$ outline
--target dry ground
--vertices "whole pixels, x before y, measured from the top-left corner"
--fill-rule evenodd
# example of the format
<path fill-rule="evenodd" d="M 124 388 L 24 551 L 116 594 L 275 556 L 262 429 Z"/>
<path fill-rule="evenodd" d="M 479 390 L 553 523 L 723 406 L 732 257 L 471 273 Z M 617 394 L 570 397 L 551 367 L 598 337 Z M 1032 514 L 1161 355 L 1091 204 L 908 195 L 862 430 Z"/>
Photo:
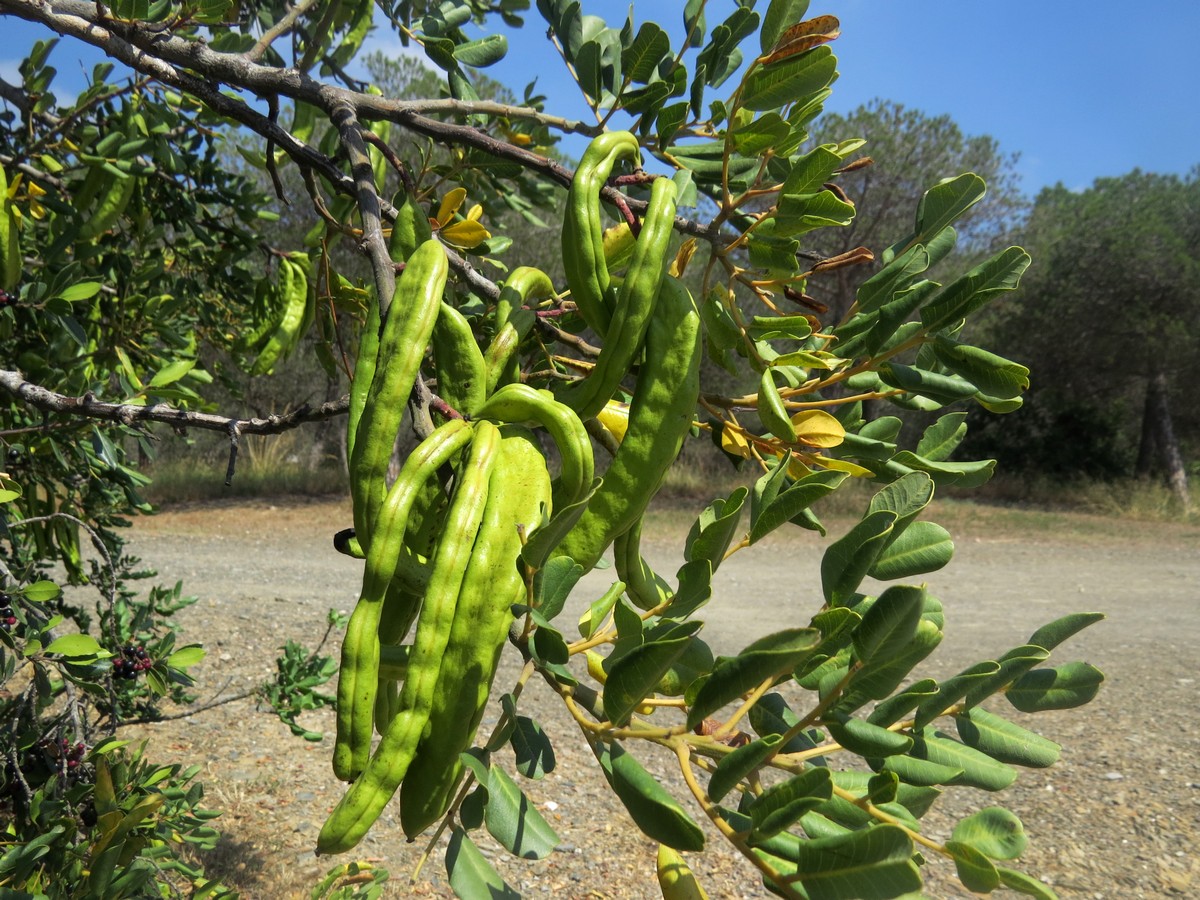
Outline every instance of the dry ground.
<path fill-rule="evenodd" d="M 1027 771 L 1001 799 L 970 791 L 952 791 L 939 803 L 958 816 L 999 801 L 1022 817 L 1032 841 L 1020 868 L 1049 880 L 1063 898 L 1200 897 L 1200 730 L 1197 718 L 1197 638 L 1200 634 L 1200 528 L 1165 524 L 1124 524 L 1120 520 L 1018 512 L 953 503 L 930 516 L 948 527 L 957 541 L 957 555 L 948 568 L 929 577 L 930 588 L 947 606 L 947 638 L 926 671 L 937 678 L 1022 643 L 1037 625 L 1070 611 L 1101 610 L 1110 618 L 1077 637 L 1062 653 L 1100 666 L 1109 678 L 1097 701 L 1083 710 L 1044 714 L 1024 723 L 1063 745 L 1063 760 L 1049 771 Z M 280 501 L 183 507 L 136 523 L 131 549 L 170 582 L 179 579 L 202 600 L 181 615 L 185 639 L 206 643 L 211 653 L 197 671 L 202 689 L 235 692 L 271 676 L 276 649 L 290 636 L 311 646 L 322 632 L 328 608 L 349 609 L 356 598 L 361 565 L 332 551 L 330 537 L 350 520 L 345 503 Z M 195 717 L 138 729 L 153 740 L 155 759 L 204 761 L 208 799 L 227 812 L 217 823 L 225 837 L 209 871 L 241 889 L 248 898 L 300 897 L 332 863 L 311 853 L 316 831 L 341 790 L 329 770 L 330 740 L 306 744 L 248 700 L 214 708 Z M 534 685 L 523 698 L 554 740 L 560 765 L 543 781 L 523 785 L 563 840 L 558 852 L 540 862 L 515 861 L 493 846 L 485 850 L 525 897 L 655 898 L 652 843 L 638 835 L 604 785 L 574 726 L 546 689 Z M 702 613 L 706 637 L 717 652 L 735 650 L 762 633 L 805 622 L 819 603 L 818 564 L 825 541 L 795 528 L 731 559 L 720 571 L 715 599 Z M 406 845 L 396 822 L 386 815 L 360 849 L 392 871 L 387 897 L 448 896 L 439 847 L 415 886 L 407 878 L 422 845 Z M 722 849 L 691 859 L 713 898 L 767 897 L 746 863 Z M 647 554 L 662 570 L 673 571 L 682 536 L 697 510 L 675 507 L 655 514 Z M 595 572 L 577 590 L 564 622 L 608 585 L 610 572 Z M 948 899 L 968 896 L 952 878 L 934 877 L 928 895 Z M 929 835 L 945 839 L 954 818 L 934 812 L 926 820 Z M 646 766 L 666 777 L 672 761 L 647 753 Z M 304 722 L 328 733 L 332 715 L 312 712 Z M 507 656 L 497 683 L 511 682 L 517 667 Z M 833 522 L 831 538 L 849 523 Z"/>

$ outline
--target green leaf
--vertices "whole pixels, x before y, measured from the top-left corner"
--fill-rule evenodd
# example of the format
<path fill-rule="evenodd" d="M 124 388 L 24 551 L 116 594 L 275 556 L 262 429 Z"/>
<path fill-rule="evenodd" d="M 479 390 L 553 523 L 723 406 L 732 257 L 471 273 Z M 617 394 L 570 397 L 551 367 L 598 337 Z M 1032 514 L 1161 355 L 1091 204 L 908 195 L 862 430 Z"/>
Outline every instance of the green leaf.
<path fill-rule="evenodd" d="M 552 665 L 564 665 L 568 662 L 570 655 L 566 642 L 561 633 L 555 629 L 544 625 L 538 627 L 534 632 L 530 640 L 530 649 L 535 659 L 539 662 L 548 663 Z"/>
<path fill-rule="evenodd" d="M 892 580 L 935 571 L 945 566 L 953 555 L 954 545 L 948 532 L 941 526 L 931 522 L 916 522 L 904 531 L 887 548 L 876 561 L 869 573 L 871 577 L 880 580 Z"/>
<path fill-rule="evenodd" d="M 785 194 L 780 196 L 772 232 L 777 237 L 796 237 L 818 228 L 833 226 L 846 226 L 852 221 L 856 209 L 854 205 L 841 199 L 833 191 L 824 190 L 808 195 Z"/>
<path fill-rule="evenodd" d="M 477 68 L 487 67 L 503 59 L 508 50 L 507 38 L 500 34 L 493 34 L 482 38 L 457 45 L 453 51 L 453 57 L 461 64 Z"/>
<path fill-rule="evenodd" d="M 1025 895 L 1033 897 L 1037 900 L 1058 900 L 1057 894 L 1041 882 L 1023 873 L 1001 867 L 996 867 L 1001 883 L 1006 887 Z"/>
<path fill-rule="evenodd" d="M 748 124 L 737 129 L 732 134 L 733 144 L 738 153 L 747 156 L 761 155 L 766 151 L 773 148 L 787 137 L 790 132 L 790 125 L 775 112 L 767 112 Z"/>
<path fill-rule="evenodd" d="M 29 601 L 35 603 L 46 603 L 58 597 L 61 592 L 60 587 L 53 582 L 46 580 L 41 580 L 29 584 L 20 589 L 20 593 Z"/>
<path fill-rule="evenodd" d="M 1095 697 L 1104 678 L 1103 672 L 1085 662 L 1075 662 L 1054 668 L 1035 669 L 1022 676 L 1010 687 L 1005 696 L 1014 707 L 1024 712 L 1036 712 L 1049 710 L 1074 708 L 1088 703 Z"/>
<path fill-rule="evenodd" d="M 918 206 L 915 231 L 905 239 L 884 252 L 883 259 L 885 265 L 891 262 L 896 254 L 908 249 L 913 243 L 929 243 L 986 194 L 986 184 L 981 177 L 973 173 L 967 173 L 955 178 L 948 179 L 926 192 Z"/>
<path fill-rule="evenodd" d="M 969 845 L 991 859 L 1015 859 L 1023 854 L 1028 843 L 1021 821 L 1009 810 L 999 807 L 988 807 L 958 822 L 953 830 L 952 840 Z"/>
<path fill-rule="evenodd" d="M 691 819 L 678 803 L 663 787 L 659 780 L 646 771 L 637 760 L 618 743 L 609 744 L 598 742 L 593 748 L 601 765 L 605 777 L 639 829 L 647 836 L 676 850 L 698 852 L 703 849 L 705 841 L 703 830 Z"/>
<path fill-rule="evenodd" d="M 819 767 L 809 769 L 767 789 L 752 803 L 747 810 L 754 824 L 753 840 L 762 840 L 787 829 L 806 813 L 813 811 L 831 798 L 833 786 L 829 769 Z"/>
<path fill-rule="evenodd" d="M 974 709 L 955 717 L 958 733 L 964 743 L 1001 762 L 1032 768 L 1044 768 L 1054 764 L 1059 758 L 1061 751 L 1060 745 L 1016 725 L 994 714 L 982 709 Z"/>
<path fill-rule="evenodd" d="M 1046 660 L 1050 654 L 1045 648 L 1032 645 L 1025 645 L 1009 651 L 998 659 L 999 671 L 991 677 L 973 684 L 964 696 L 963 702 L 968 708 L 976 706 L 985 699 L 1008 685 L 1038 664 Z"/>
<path fill-rule="evenodd" d="M 890 696 L 918 663 L 925 659 L 942 641 L 942 632 L 932 621 L 922 618 L 910 643 L 889 659 L 880 658 L 880 662 L 861 669 L 852 677 L 845 696 L 838 706 L 839 711 L 849 712 L 870 700 L 882 700 Z"/>
<path fill-rule="evenodd" d="M 884 700 L 875 707 L 867 717 L 868 722 L 885 727 L 898 721 L 918 706 L 923 699 L 936 693 L 937 683 L 932 679 L 926 678 L 914 683 L 901 692 Z"/>
<path fill-rule="evenodd" d="M 71 657 L 83 657 L 94 656 L 101 651 L 101 647 L 94 637 L 86 634 L 77 633 L 60 636 L 45 647 L 44 652 Z"/>
<path fill-rule="evenodd" d="M 186 669 L 197 664 L 205 658 L 206 652 L 202 646 L 194 644 L 182 647 L 167 658 L 167 664 L 173 668 Z"/>
<path fill-rule="evenodd" d="M 928 473 L 938 487 L 950 485 L 966 488 L 977 487 L 987 482 L 995 471 L 996 460 L 982 460 L 966 462 L 936 462 L 925 459 L 909 451 L 902 451 L 893 457 L 892 463 L 911 469 Z"/>
<path fill-rule="evenodd" d="M 903 829 L 895 825 L 883 824 L 833 837 L 798 842 L 795 846 L 797 855 L 780 869 L 782 875 L 800 875 L 799 883 L 809 900 L 847 900 L 854 897 L 863 900 L 884 900 L 919 890 L 923 883 L 914 859 L 911 839 Z"/>
<path fill-rule="evenodd" d="M 685 543 L 685 560 L 690 563 L 699 560 L 709 560 L 714 574 L 722 561 L 738 529 L 742 509 L 749 491 L 744 487 L 739 487 L 727 498 L 715 500 L 705 508 L 691 528 Z"/>
<path fill-rule="evenodd" d="M 774 110 L 793 103 L 803 104 L 807 99 L 829 85 L 836 76 L 837 61 L 828 47 L 822 46 L 805 53 L 793 56 L 773 64 L 755 68 L 743 84 L 742 104 L 744 108 L 757 111 Z"/>
<path fill-rule="evenodd" d="M 845 472 L 819 471 L 806 476 L 776 495 L 765 507 L 753 522 L 750 533 L 750 544 L 755 543 L 777 528 L 794 519 L 798 514 L 818 500 L 832 492 L 848 477 Z M 776 471 L 786 471 L 787 466 L 779 466 Z"/>
<path fill-rule="evenodd" d="M 869 278 L 858 288 L 857 297 L 860 312 L 866 314 L 878 311 L 893 300 L 896 295 L 910 286 L 917 277 L 928 269 L 930 263 L 929 254 L 924 245 L 918 243 L 890 262 Z"/>
<path fill-rule="evenodd" d="M 191 371 L 197 364 L 197 360 L 178 360 L 160 369 L 150 380 L 149 388 L 162 387 L 174 383 Z"/>
<path fill-rule="evenodd" d="M 655 119 L 655 126 L 657 133 L 657 140 L 660 146 L 666 146 L 674 137 L 687 118 L 688 105 L 684 101 L 662 107 Z"/>
<path fill-rule="evenodd" d="M 762 697 L 751 709 L 748 717 L 751 725 L 755 732 L 764 738 L 772 736 L 781 736 L 799 722 L 799 718 L 790 708 L 779 693 L 769 693 Z M 777 752 L 784 753 L 800 752 L 811 749 L 815 744 L 804 734 L 796 734 Z M 809 760 L 814 764 L 818 764 L 816 760 Z"/>
<path fill-rule="evenodd" d="M 938 461 L 947 459 L 959 445 L 967 433 L 966 412 L 957 412 L 944 415 L 926 429 L 916 447 L 916 454 L 929 460 Z"/>
<path fill-rule="evenodd" d="M 1083 629 L 1106 618 L 1103 613 L 1091 612 L 1070 614 L 1047 624 L 1036 630 L 1026 643 L 1051 650 Z"/>
<path fill-rule="evenodd" d="M 809 5 L 809 0 L 771 0 L 763 21 L 759 34 L 760 48 L 763 54 L 767 54 L 774 49 L 780 37 L 788 28 L 802 21 Z"/>
<path fill-rule="evenodd" d="M 977 893 L 989 893 L 1000 886 L 1000 877 L 995 867 L 987 857 L 969 844 L 951 840 L 944 844 L 954 859 L 958 876 L 963 885 L 970 890 Z"/>
<path fill-rule="evenodd" d="M 526 859 L 543 859 L 550 855 L 559 842 L 558 836 L 532 804 L 516 783 L 499 767 L 491 766 L 488 783 L 489 801 L 486 809 L 485 824 L 489 833 L 514 856 Z"/>
<path fill-rule="evenodd" d="M 473 900 L 484 897 L 494 900 L 519 900 L 520 894 L 508 886 L 470 839 L 465 830 L 455 827 L 445 853 L 445 862 L 451 888 L 461 900 Z"/>
<path fill-rule="evenodd" d="M 61 299 L 67 302 L 75 302 L 90 299 L 98 294 L 103 286 L 101 282 L 81 282 L 69 286 L 63 289 L 57 296 Z"/>
<path fill-rule="evenodd" d="M 963 769 L 963 774 L 950 783 L 994 791 L 1004 790 L 1017 778 L 1017 772 L 1009 766 L 992 759 L 988 756 L 937 731 L 934 735 L 916 736 L 911 754 L 914 758 L 923 759 L 945 766 Z"/>
<path fill-rule="evenodd" d="M 665 640 L 649 641 L 633 649 L 621 657 L 611 666 L 604 686 L 603 699 L 604 714 L 614 725 L 623 726 L 627 724 L 634 710 L 655 688 L 671 667 L 684 653 L 692 640 L 692 636 L 702 625 L 698 622 L 690 622 L 680 627 L 686 632 Z"/>
<path fill-rule="evenodd" d="M 965 378 L 974 384 L 984 393 L 995 399 L 1013 399 L 1029 388 L 1029 368 L 980 348 L 957 342 L 939 334 L 932 346 L 936 358 L 951 371 Z"/>
<path fill-rule="evenodd" d="M 934 300 L 921 310 L 921 320 L 926 329 L 932 333 L 953 325 L 970 315 L 1000 294 L 1013 290 L 1018 286 L 1020 278 L 1031 262 L 1031 258 L 1021 247 L 1010 247 L 971 270 L 944 288 Z"/>
<path fill-rule="evenodd" d="M 584 573 L 584 568 L 567 557 L 558 557 L 549 561 L 534 575 L 533 592 L 534 607 L 549 622 L 561 612 L 567 598 Z"/>
<path fill-rule="evenodd" d="M 582 516 L 601 482 L 601 478 L 596 478 L 593 482 L 588 495 L 576 503 L 557 509 L 546 524 L 536 530 L 523 547 L 521 555 L 522 560 L 533 569 L 541 569 L 554 550 Z"/>
<path fill-rule="evenodd" d="M 947 375 L 893 362 L 888 362 L 879 366 L 877 370 L 880 377 L 886 384 L 918 395 L 945 402 L 967 399 L 978 393 L 978 386 L 958 376 Z"/>
<path fill-rule="evenodd" d="M 822 587 L 825 599 L 832 605 L 840 605 L 854 594 L 890 539 L 897 515 L 890 511 L 880 511 L 868 514 L 843 537 L 829 546 L 823 556 L 821 566 Z"/>
<path fill-rule="evenodd" d="M 844 748 L 863 757 L 880 758 L 908 752 L 913 743 L 911 737 L 862 720 L 843 716 L 840 721 L 830 720 L 824 724 L 833 739 Z"/>
<path fill-rule="evenodd" d="M 627 586 L 623 582 L 617 581 L 599 598 L 590 604 L 588 612 L 580 621 L 579 629 L 582 636 L 589 639 L 601 625 Z"/>
<path fill-rule="evenodd" d="M 556 765 L 556 759 L 552 744 L 548 736 L 537 722 L 526 716 L 517 715 L 515 719 L 515 726 L 509 738 L 514 753 L 516 770 L 525 777 L 537 780 L 553 771 Z"/>
<path fill-rule="evenodd" d="M 807 659 L 820 641 L 820 633 L 814 628 L 795 628 L 774 633 L 756 641 L 746 647 L 736 657 L 720 659 L 698 693 L 688 714 L 688 728 L 695 728 L 708 716 L 752 690 L 765 681 L 791 672 Z"/>
<path fill-rule="evenodd" d="M 814 148 L 804 155 L 796 159 L 780 190 L 780 196 L 811 196 L 823 191 L 826 183 L 830 181 L 834 171 L 842 164 L 842 158 L 831 149 L 831 145 L 822 145 Z"/>
<path fill-rule="evenodd" d="M 927 595 L 923 588 L 908 586 L 891 586 L 874 601 L 853 633 L 852 642 L 856 658 L 864 668 L 886 663 L 911 645 L 920 625 Z"/>
<path fill-rule="evenodd" d="M 670 40 L 665 31 L 655 23 L 647 21 L 642 24 L 632 44 L 623 50 L 621 56 L 622 69 L 629 80 L 634 83 L 645 84 L 650 82 L 657 73 L 659 64 L 671 53 Z"/>
<path fill-rule="evenodd" d="M 923 728 L 945 712 L 967 693 L 972 687 L 1000 672 L 1000 663 L 993 661 L 984 661 L 975 664 L 963 671 L 941 682 L 936 693 L 922 702 L 917 709 L 914 719 L 914 727 L 918 729 Z"/>
<path fill-rule="evenodd" d="M 712 801 L 718 802 L 743 779 L 752 772 L 761 767 L 766 759 L 774 753 L 782 737 L 780 734 L 771 734 L 737 748 L 720 759 L 710 779 L 707 794 Z"/>
<path fill-rule="evenodd" d="M 928 787 L 953 784 L 965 773 L 961 767 L 948 766 L 904 755 L 895 755 L 883 760 L 882 771 L 893 773 L 906 784 L 923 787 Z"/>

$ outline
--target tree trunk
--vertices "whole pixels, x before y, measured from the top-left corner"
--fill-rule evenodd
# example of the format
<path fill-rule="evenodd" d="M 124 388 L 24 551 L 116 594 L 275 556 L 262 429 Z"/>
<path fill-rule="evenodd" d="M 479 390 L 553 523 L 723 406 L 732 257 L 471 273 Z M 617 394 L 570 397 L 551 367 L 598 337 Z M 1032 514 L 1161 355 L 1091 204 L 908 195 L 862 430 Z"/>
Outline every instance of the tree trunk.
<path fill-rule="evenodd" d="M 1157 450 L 1158 464 L 1164 474 L 1168 486 L 1185 513 L 1190 512 L 1190 499 L 1186 472 L 1171 418 L 1166 374 L 1159 370 L 1151 379 L 1147 388 L 1143 425 L 1142 448 L 1146 449 L 1148 444 Z"/>

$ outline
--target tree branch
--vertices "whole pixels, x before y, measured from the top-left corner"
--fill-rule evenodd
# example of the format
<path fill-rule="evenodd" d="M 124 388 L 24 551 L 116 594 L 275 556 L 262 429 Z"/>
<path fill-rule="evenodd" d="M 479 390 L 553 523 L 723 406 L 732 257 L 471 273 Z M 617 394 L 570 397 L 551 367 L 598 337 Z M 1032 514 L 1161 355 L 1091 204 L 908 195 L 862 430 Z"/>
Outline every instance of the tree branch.
<path fill-rule="evenodd" d="M 63 395 L 25 380 L 18 371 L 0 369 L 0 387 L 14 399 L 30 407 L 44 411 L 117 423 L 128 426 L 153 422 L 168 424 L 177 429 L 192 428 L 228 433 L 235 428 L 239 434 L 279 434 L 310 422 L 322 421 L 346 413 L 349 406 L 348 396 L 313 408 L 306 404 L 289 413 L 262 418 L 240 419 L 213 414 L 177 409 L 166 404 L 143 406 L 102 401 L 89 392 L 78 398 Z"/>

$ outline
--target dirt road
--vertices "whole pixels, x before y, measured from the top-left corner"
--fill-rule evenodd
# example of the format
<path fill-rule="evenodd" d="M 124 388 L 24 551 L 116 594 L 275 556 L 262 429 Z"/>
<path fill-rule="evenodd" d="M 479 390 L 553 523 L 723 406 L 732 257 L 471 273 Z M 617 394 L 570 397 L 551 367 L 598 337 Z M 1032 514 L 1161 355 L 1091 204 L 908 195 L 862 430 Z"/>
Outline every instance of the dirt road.
<path fill-rule="evenodd" d="M 1109 618 L 1076 637 L 1055 660 L 1087 659 L 1109 676 L 1099 698 L 1087 709 L 1043 714 L 1021 722 L 1063 745 L 1063 760 L 1050 770 L 1024 770 L 1016 786 L 1001 796 L 951 789 L 926 820 L 926 834 L 944 840 L 956 816 L 999 802 L 1023 817 L 1032 845 L 1017 867 L 1051 881 L 1062 898 L 1200 897 L 1200 721 L 1197 716 L 1197 639 L 1200 634 L 1200 528 L 1058 515 L 1029 515 L 954 504 L 930 516 L 949 528 L 958 546 L 950 566 L 926 579 L 947 610 L 946 640 L 922 672 L 938 679 L 1024 642 L 1035 627 L 1070 611 L 1104 611 Z M 278 503 L 194 507 L 137 523 L 131 551 L 202 600 L 183 614 L 184 639 L 205 642 L 211 654 L 197 671 L 203 689 L 233 692 L 271 675 L 275 650 L 288 636 L 311 645 L 323 631 L 326 610 L 353 606 L 362 565 L 332 552 L 331 535 L 350 520 L 344 503 Z M 208 797 L 227 813 L 218 823 L 226 838 L 212 869 L 252 897 L 300 896 L 331 863 L 310 853 L 316 830 L 341 791 L 328 770 L 330 740 L 307 745 L 243 700 L 185 720 L 143 728 L 157 744 L 156 758 L 207 760 Z M 607 791 L 571 722 L 546 689 L 531 688 L 524 697 L 555 741 L 560 766 L 543 781 L 524 785 L 564 841 L 558 852 L 536 864 L 512 860 L 493 847 L 495 863 L 526 897 L 655 897 L 652 844 L 636 833 Z M 824 546 L 850 523 L 831 522 L 829 540 L 795 528 L 731 558 L 718 573 L 715 600 L 701 612 L 705 637 L 717 653 L 734 651 L 763 633 L 805 623 L 819 604 L 819 562 Z M 394 873 L 389 896 L 448 896 L 438 850 L 414 887 L 406 877 L 422 845 L 405 845 L 397 823 L 386 817 L 362 848 Z M 749 868 L 733 854 L 715 851 L 692 859 L 712 897 L 768 897 Z M 646 554 L 660 571 L 674 571 L 683 535 L 697 511 L 686 509 L 658 513 Z M 589 574 L 562 615 L 565 630 L 612 579 L 611 570 Z M 930 864 L 929 897 L 967 897 L 941 860 Z M 329 731 L 333 716 L 314 712 L 304 720 L 311 728 Z M 668 777 L 673 761 L 647 754 L 647 767 Z M 516 666 L 507 657 L 497 683 L 511 682 Z"/>

